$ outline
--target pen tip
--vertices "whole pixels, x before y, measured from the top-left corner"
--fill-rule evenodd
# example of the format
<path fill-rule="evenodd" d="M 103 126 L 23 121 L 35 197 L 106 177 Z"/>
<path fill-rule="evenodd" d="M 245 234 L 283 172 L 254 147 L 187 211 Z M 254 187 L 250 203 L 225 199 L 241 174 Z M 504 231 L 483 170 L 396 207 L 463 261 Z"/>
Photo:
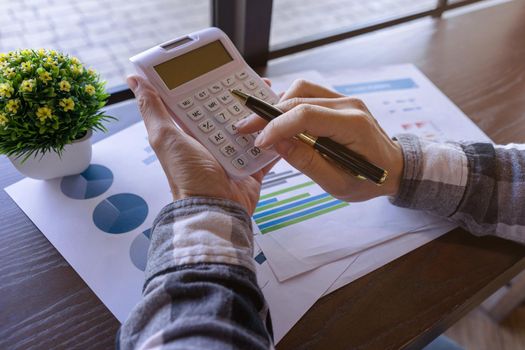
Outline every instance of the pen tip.
<path fill-rule="evenodd" d="M 249 96 L 246 94 L 238 90 L 234 89 L 229 89 L 230 93 L 237 98 L 243 101 L 246 101 Z"/>

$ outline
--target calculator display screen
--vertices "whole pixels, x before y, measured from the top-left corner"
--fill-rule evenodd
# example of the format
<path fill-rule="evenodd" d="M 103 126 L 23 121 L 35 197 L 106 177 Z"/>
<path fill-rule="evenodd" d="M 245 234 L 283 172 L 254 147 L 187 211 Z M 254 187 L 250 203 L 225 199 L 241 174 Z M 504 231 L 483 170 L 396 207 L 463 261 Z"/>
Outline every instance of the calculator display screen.
<path fill-rule="evenodd" d="M 155 66 L 153 67 L 169 89 L 173 89 L 208 72 L 213 70 L 233 60 L 233 59 L 223 45 L 220 40 L 218 40 Z"/>

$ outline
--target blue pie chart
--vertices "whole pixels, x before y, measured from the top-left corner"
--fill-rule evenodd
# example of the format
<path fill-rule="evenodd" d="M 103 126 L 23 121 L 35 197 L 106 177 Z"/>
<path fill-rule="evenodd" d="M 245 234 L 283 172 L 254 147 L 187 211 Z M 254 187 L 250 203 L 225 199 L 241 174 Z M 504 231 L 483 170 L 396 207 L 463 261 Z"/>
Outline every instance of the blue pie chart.
<path fill-rule="evenodd" d="M 96 164 L 91 164 L 82 174 L 67 176 L 63 178 L 60 185 L 61 187 L 61 191 L 68 197 L 74 199 L 86 199 L 93 198 L 107 191 L 113 182 L 113 175 L 110 169 L 104 166 Z"/>
<path fill-rule="evenodd" d="M 128 232 L 140 226 L 146 219 L 148 212 L 148 208 L 147 204 L 143 198 L 137 195 L 129 193 L 122 193 L 113 195 L 104 200 L 95 207 L 93 214 L 93 220 L 96 226 L 101 230 L 107 233 L 114 234 L 119 234 Z"/>

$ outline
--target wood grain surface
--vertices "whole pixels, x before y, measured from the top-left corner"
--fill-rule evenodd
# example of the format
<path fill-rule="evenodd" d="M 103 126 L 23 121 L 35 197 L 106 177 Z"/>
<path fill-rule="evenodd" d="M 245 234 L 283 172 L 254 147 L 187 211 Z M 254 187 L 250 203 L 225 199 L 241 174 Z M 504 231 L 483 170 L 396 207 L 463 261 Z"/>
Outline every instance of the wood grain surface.
<path fill-rule="evenodd" d="M 525 267 L 525 247 L 495 238 L 477 238 L 461 230 L 455 230 L 318 301 L 279 345 L 278 349 L 376 349 L 419 348 L 444 330 Z M 324 70 L 366 67 L 384 64 L 413 62 L 478 125 L 497 143 L 525 142 L 525 10 L 525 1 L 516 1 L 461 15 L 449 15 L 437 20 L 428 19 L 346 41 L 274 61 L 264 72 L 270 76 L 306 69 Z M 115 334 L 119 324 L 88 287 L 4 191 L 0 191 L 0 349 L 72 349 L 108 349 L 113 347 Z M 0 187 L 6 187 L 22 178 L 5 157 L 0 157 Z M 139 119 L 135 110 L 117 109 L 113 112 L 119 115 L 121 121 L 111 126 L 112 134 Z"/>

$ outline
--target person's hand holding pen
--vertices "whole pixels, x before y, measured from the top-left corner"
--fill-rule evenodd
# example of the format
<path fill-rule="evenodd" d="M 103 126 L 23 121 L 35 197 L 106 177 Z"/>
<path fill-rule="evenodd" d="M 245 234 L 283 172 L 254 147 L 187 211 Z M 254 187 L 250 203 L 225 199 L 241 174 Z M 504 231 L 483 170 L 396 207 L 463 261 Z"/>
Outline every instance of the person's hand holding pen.
<path fill-rule="evenodd" d="M 269 123 L 255 114 L 240 121 L 236 125 L 241 133 L 252 133 L 256 131 L 263 130 L 256 140 L 256 145 L 262 148 L 274 146 L 278 153 L 292 165 L 318 183 L 325 190 L 337 198 L 347 201 L 361 201 L 384 195 L 396 196 L 403 171 L 403 158 L 401 147 L 386 134 L 361 100 L 344 96 L 315 84 L 299 80 L 283 95 L 277 107 L 286 112 Z M 315 136 L 325 136 L 347 147 L 367 160 L 387 170 L 388 176 L 384 184 L 380 186 L 356 178 L 323 157 L 311 147 L 293 138 L 302 131 Z"/>

